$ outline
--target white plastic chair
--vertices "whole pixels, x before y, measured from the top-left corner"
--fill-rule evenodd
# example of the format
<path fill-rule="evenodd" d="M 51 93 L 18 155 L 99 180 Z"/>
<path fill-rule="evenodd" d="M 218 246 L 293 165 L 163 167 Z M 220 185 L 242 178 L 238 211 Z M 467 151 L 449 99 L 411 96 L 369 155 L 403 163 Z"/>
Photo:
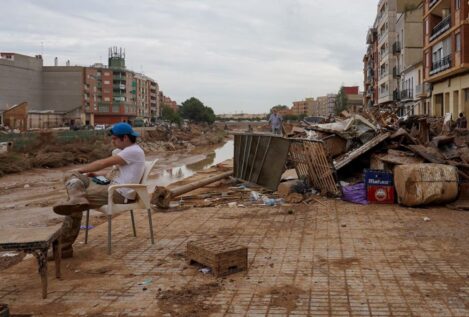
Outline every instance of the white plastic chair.
<path fill-rule="evenodd" d="M 148 186 L 148 176 L 158 160 L 151 161 L 146 161 L 144 174 L 140 183 L 141 184 L 122 184 L 110 185 L 108 189 L 108 204 L 99 208 L 98 211 L 102 212 L 107 215 L 108 227 L 108 254 L 111 254 L 111 242 L 112 220 L 112 215 L 126 211 L 130 211 L 133 233 L 134 237 L 136 237 L 136 230 L 133 210 L 138 209 L 146 209 L 148 213 L 148 217 L 151 240 L 151 243 L 154 244 L 154 238 L 152 220 L 150 201 L 154 186 Z M 113 202 L 113 193 L 119 188 L 130 188 L 136 191 L 137 198 L 134 202 L 125 204 L 117 204 Z M 88 241 L 89 213 L 87 209 L 86 218 L 85 245 Z"/>

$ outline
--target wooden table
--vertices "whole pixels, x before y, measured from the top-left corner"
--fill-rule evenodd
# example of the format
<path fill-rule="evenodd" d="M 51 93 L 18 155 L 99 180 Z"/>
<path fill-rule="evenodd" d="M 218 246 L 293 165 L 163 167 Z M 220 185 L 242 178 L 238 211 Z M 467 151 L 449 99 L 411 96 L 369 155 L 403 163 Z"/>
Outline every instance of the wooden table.
<path fill-rule="evenodd" d="M 61 274 L 60 270 L 61 250 L 60 238 L 62 231 L 62 224 L 50 227 L 13 228 L 5 228 L 0 230 L 0 251 L 21 251 L 33 254 L 36 258 L 39 266 L 38 270 L 41 277 L 42 289 L 42 297 L 47 299 L 47 252 L 52 243 L 53 249 L 53 253 L 55 261 L 56 277 L 60 278 Z"/>

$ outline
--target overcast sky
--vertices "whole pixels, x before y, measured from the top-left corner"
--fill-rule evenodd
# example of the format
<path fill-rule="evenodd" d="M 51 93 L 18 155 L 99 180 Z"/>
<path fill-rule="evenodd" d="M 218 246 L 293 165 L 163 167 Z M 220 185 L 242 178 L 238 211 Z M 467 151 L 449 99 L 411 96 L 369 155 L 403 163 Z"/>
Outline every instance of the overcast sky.
<path fill-rule="evenodd" d="M 208 0 L 141 0 L 135 1 L 105 0 L 0 0 L 0 51 L 9 51 L 28 55 L 43 54 L 46 65 L 52 65 L 56 55 L 61 66 L 69 59 L 72 65 L 90 65 L 96 62 L 107 63 L 108 46 L 118 46 L 126 49 L 126 67 L 156 79 L 165 94 L 180 103 L 194 95 L 218 113 L 248 112 L 253 113 L 266 112 L 273 106 L 279 104 L 291 105 L 293 101 L 337 92 L 341 84 L 363 86 L 362 61 L 366 46 L 365 39 L 367 30 L 374 20 L 378 0 Z"/>

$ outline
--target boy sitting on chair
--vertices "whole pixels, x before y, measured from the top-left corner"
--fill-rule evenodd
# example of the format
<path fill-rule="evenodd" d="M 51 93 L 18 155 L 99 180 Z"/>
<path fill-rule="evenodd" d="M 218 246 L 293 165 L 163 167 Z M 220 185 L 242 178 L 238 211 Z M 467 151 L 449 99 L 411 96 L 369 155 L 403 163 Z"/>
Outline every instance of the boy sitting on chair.
<path fill-rule="evenodd" d="M 59 203 L 53 207 L 55 213 L 66 216 L 63 223 L 62 246 L 62 258 L 73 257 L 73 244 L 79 233 L 82 217 L 85 210 L 98 208 L 108 203 L 108 185 L 99 185 L 91 182 L 91 177 L 103 176 L 107 174 L 103 169 L 116 165 L 119 171 L 118 175 L 115 179 L 111 181 L 111 184 L 139 184 L 144 173 L 145 165 L 145 154 L 141 147 L 136 143 L 136 138 L 140 135 L 127 123 L 122 122 L 114 125 L 109 132 L 112 139 L 113 146 L 120 150 L 117 154 L 104 159 L 97 160 L 80 168 L 66 173 L 64 177 L 64 181 L 68 196 L 68 200 Z M 114 193 L 113 200 L 116 203 L 125 203 L 134 201 L 136 197 L 135 191 L 125 188 L 120 188 Z"/>

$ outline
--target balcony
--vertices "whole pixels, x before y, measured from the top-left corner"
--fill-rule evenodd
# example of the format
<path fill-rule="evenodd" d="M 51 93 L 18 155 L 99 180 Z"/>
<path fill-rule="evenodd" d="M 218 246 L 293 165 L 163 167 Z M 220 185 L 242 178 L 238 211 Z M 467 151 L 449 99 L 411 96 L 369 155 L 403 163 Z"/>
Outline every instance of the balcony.
<path fill-rule="evenodd" d="M 400 95 L 398 90 L 394 90 L 393 93 L 393 101 L 400 101 Z"/>
<path fill-rule="evenodd" d="M 413 99 L 413 90 L 411 89 L 405 89 L 400 92 L 400 99 L 403 100 L 409 100 Z"/>
<path fill-rule="evenodd" d="M 451 55 L 447 55 L 441 59 L 433 62 L 432 65 L 431 72 L 430 70 L 429 74 L 432 75 L 445 70 L 451 67 Z"/>
<path fill-rule="evenodd" d="M 432 41 L 445 32 L 450 29 L 451 25 L 451 15 L 449 15 L 441 20 L 432 30 L 429 40 Z"/>
<path fill-rule="evenodd" d="M 417 98 L 424 97 L 428 96 L 430 92 L 431 88 L 429 87 L 431 87 L 429 83 L 425 83 L 423 84 L 417 85 L 415 89 L 415 93 Z"/>
<path fill-rule="evenodd" d="M 125 90 L 126 88 L 127 87 L 123 84 L 113 84 L 113 89 L 118 90 Z"/>
<path fill-rule="evenodd" d="M 431 8 L 440 0 L 430 0 L 429 4 L 429 8 Z"/>
<path fill-rule="evenodd" d="M 393 67 L 393 77 L 395 78 L 399 78 L 400 76 L 400 72 L 398 68 L 399 67 L 394 66 L 396 67 Z"/>
<path fill-rule="evenodd" d="M 396 55 L 401 53 L 401 49 L 400 42 L 395 42 L 394 44 L 393 42 L 392 51 L 395 56 Z"/>
<path fill-rule="evenodd" d="M 127 81 L 126 80 L 126 76 L 124 75 L 118 74 L 114 74 L 113 76 L 113 80 Z"/>

